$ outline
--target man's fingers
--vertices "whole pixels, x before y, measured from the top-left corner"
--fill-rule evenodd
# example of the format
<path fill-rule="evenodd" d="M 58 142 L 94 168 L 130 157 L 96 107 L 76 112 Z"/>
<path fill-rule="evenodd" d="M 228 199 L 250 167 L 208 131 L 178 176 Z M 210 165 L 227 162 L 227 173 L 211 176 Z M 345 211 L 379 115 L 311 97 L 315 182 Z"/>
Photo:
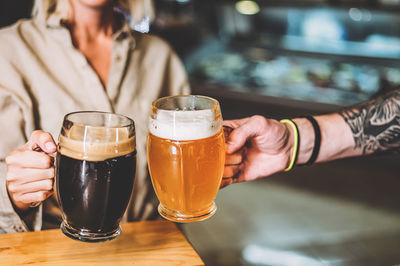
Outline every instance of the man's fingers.
<path fill-rule="evenodd" d="M 245 144 L 249 136 L 245 134 L 247 132 L 243 131 L 242 127 L 240 127 L 235 129 L 229 134 L 229 135 L 226 140 L 227 145 L 226 146 L 226 150 L 227 154 L 231 154 L 236 152 L 242 148 Z"/>
<path fill-rule="evenodd" d="M 30 150 L 34 150 L 38 148 L 38 147 L 43 151 L 47 153 L 52 153 L 56 152 L 56 145 L 50 133 L 42 131 L 43 130 L 35 130 L 37 131 L 33 131 L 29 140 L 26 144 L 25 147 Z"/>
<path fill-rule="evenodd" d="M 20 150 L 22 149 L 11 152 L 6 158 L 6 161 L 7 165 L 13 165 L 25 168 L 30 168 L 43 169 L 51 167 L 54 159 L 46 154 L 42 152 L 37 152 L 29 150 Z"/>
<path fill-rule="evenodd" d="M 236 174 L 228 177 L 223 177 L 221 181 L 220 188 L 220 189 L 225 187 L 234 183 L 238 183 L 243 181 L 240 180 L 240 178 L 242 174 L 239 170 Z"/>
<path fill-rule="evenodd" d="M 221 189 L 227 186 L 232 184 L 233 183 L 233 179 L 231 178 L 223 178 L 220 185 L 220 189 Z"/>
<path fill-rule="evenodd" d="M 241 163 L 243 159 L 243 155 L 242 152 L 236 152 L 238 153 L 228 154 L 226 156 L 225 161 L 225 165 L 236 165 Z"/>
<path fill-rule="evenodd" d="M 231 122 L 226 121 L 226 125 L 234 125 L 234 129 L 231 133 L 228 138 L 226 152 L 229 154 L 233 153 L 242 148 L 250 138 L 260 135 L 262 135 L 266 127 L 266 118 L 262 116 L 256 115 L 249 118 L 238 120 L 234 120 Z"/>
<path fill-rule="evenodd" d="M 225 166 L 224 169 L 223 178 L 229 178 L 234 176 L 238 174 L 240 170 L 240 165 L 232 165 L 230 166 Z"/>
<path fill-rule="evenodd" d="M 245 117 L 247 118 L 232 120 L 224 120 L 223 122 L 223 126 L 225 126 L 233 128 L 233 129 L 238 127 L 247 122 L 250 118 L 251 117 Z"/>

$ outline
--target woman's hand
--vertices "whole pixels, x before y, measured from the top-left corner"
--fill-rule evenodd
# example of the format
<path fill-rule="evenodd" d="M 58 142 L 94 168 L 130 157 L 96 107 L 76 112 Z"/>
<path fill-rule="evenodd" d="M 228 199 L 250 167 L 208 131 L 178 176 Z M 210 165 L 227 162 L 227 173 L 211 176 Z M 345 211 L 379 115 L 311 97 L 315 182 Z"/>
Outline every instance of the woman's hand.
<path fill-rule="evenodd" d="M 36 202 L 40 202 L 48 198 L 53 192 L 55 169 L 53 165 L 54 159 L 47 154 L 56 152 L 56 145 L 52 137 L 49 133 L 39 130 L 33 132 L 28 142 L 23 147 L 13 151 L 6 158 L 7 169 L 6 178 L 6 185 L 11 200 L 18 211 L 25 211 L 30 207 L 30 203 Z"/>
<path fill-rule="evenodd" d="M 262 177 L 268 176 L 274 173 L 284 170 L 289 164 L 293 148 L 293 143 L 292 130 L 289 126 L 278 121 L 260 116 L 252 116 L 252 117 L 236 120 L 230 120 L 224 121 L 224 126 L 234 129 L 228 134 L 227 141 L 226 160 L 223 178 L 221 184 L 221 188 L 233 183 L 250 181 Z"/>

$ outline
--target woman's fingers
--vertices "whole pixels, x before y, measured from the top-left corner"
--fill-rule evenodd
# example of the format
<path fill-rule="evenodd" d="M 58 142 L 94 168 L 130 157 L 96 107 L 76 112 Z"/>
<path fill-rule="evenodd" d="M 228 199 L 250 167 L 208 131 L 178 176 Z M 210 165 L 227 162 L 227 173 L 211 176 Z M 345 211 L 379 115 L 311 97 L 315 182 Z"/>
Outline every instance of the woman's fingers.
<path fill-rule="evenodd" d="M 34 202 L 39 202 L 44 200 L 48 197 L 53 193 L 55 171 L 54 167 L 52 167 L 45 169 L 23 168 L 14 166 L 8 166 L 6 178 L 8 191 L 14 203 L 22 209 L 27 208 L 27 204 Z"/>
<path fill-rule="evenodd" d="M 6 164 L 8 165 L 12 165 L 24 168 L 29 168 L 44 169 L 49 168 L 52 166 L 54 159 L 50 156 L 43 152 L 40 152 L 28 150 L 19 149 L 10 153 L 6 158 Z"/>
<path fill-rule="evenodd" d="M 10 166 L 7 170 L 6 180 L 9 182 L 19 182 L 17 183 L 22 184 L 48 179 L 53 179 L 55 175 L 55 169 L 56 168 L 52 167 L 46 169 L 24 168 L 14 166 Z"/>
<path fill-rule="evenodd" d="M 21 184 L 14 182 L 9 184 L 8 189 L 10 193 L 17 194 L 26 194 L 40 192 L 52 192 L 53 190 L 53 179 L 46 179 L 42 180 Z"/>
<path fill-rule="evenodd" d="M 25 148 L 29 150 L 37 150 L 39 147 L 39 150 L 43 151 L 46 153 L 54 153 L 56 150 L 56 145 L 50 133 L 42 131 L 43 130 L 35 130 L 37 131 L 33 131 L 29 140 L 25 145 Z"/>
<path fill-rule="evenodd" d="M 29 208 L 29 204 L 33 202 L 39 202 L 43 201 L 53 194 L 54 181 L 53 177 L 40 180 L 26 183 L 20 183 L 17 181 L 11 182 L 7 182 L 7 188 L 10 195 L 16 207 L 17 207 L 21 210 L 25 210 Z"/>
<path fill-rule="evenodd" d="M 5 159 L 7 165 L 6 184 L 10 197 L 16 208 L 22 211 L 27 210 L 31 202 L 41 202 L 50 196 L 53 192 L 54 180 L 55 172 L 53 164 L 55 159 L 47 154 L 56 152 L 56 146 L 52 137 L 49 133 L 39 130 L 33 132 L 29 140 L 23 147 L 12 152 Z"/>
<path fill-rule="evenodd" d="M 18 202 L 25 204 L 28 204 L 34 202 L 39 202 L 43 201 L 52 195 L 53 191 L 35 191 L 37 192 L 33 192 L 22 194 L 21 193 L 15 194 L 14 199 Z"/>

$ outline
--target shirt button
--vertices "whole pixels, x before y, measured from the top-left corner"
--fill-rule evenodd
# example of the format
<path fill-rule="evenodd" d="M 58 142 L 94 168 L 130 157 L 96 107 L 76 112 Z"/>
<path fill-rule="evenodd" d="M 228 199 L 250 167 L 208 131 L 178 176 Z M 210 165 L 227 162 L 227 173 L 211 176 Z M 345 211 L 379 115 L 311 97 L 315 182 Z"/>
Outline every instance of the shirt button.
<path fill-rule="evenodd" d="M 115 59 L 118 63 L 121 59 L 121 56 L 117 55 Z"/>

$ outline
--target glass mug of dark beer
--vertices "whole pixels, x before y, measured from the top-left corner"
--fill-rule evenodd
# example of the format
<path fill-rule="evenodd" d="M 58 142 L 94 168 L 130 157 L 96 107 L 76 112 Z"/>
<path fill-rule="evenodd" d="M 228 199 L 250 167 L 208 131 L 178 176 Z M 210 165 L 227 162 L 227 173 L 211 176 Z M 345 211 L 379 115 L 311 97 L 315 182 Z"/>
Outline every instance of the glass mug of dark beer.
<path fill-rule="evenodd" d="M 126 209 L 132 193 L 136 167 L 135 122 L 127 117 L 111 113 L 97 112 L 76 112 L 68 114 L 64 117 L 63 125 L 59 137 L 56 164 L 56 185 L 58 200 L 61 208 L 63 219 L 61 229 L 64 234 L 71 238 L 88 242 L 96 242 L 109 240 L 119 236 L 121 229 L 119 223 Z"/>
<path fill-rule="evenodd" d="M 169 220 L 177 222 L 191 222 L 204 220 L 212 216 L 216 210 L 215 201 L 223 175 L 225 156 L 225 142 L 222 124 L 222 118 L 218 101 L 209 97 L 190 95 L 181 95 L 161 98 L 153 102 L 147 141 L 147 152 L 149 169 L 153 186 L 160 201 L 158 209 L 161 216 Z"/>

